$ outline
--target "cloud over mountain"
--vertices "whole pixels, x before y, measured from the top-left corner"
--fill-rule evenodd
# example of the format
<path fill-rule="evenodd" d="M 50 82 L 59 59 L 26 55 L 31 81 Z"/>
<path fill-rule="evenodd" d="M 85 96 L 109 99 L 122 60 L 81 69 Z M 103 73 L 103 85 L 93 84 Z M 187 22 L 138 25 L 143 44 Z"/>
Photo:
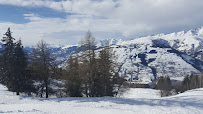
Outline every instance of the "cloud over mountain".
<path fill-rule="evenodd" d="M 75 43 L 81 38 L 88 29 L 92 31 L 98 39 L 103 39 L 115 37 L 126 38 L 133 38 L 139 36 L 154 34 L 159 33 L 169 33 L 174 31 L 187 30 L 192 28 L 196 28 L 203 25 L 203 16 L 201 12 L 203 7 L 203 3 L 202 0 L 191 1 L 191 0 L 137 0 L 1 0 L 0 4 L 5 5 L 10 5 L 27 8 L 39 8 L 43 7 L 52 9 L 57 11 L 66 13 L 66 18 L 54 17 L 45 17 L 34 12 L 27 14 L 21 15 L 30 21 L 24 24 L 18 24 L 11 22 L 0 22 L 1 28 L 6 28 L 9 26 L 13 27 L 14 31 L 18 31 L 18 34 L 23 37 L 28 37 L 27 33 L 34 33 L 30 37 L 32 40 L 45 39 L 51 40 L 54 37 L 51 35 L 62 33 L 66 35 L 60 37 L 58 42 L 63 42 L 68 39 L 71 43 Z M 29 42 L 25 40 L 26 44 Z M 3 33 L 2 29 L 0 33 Z M 67 33 L 69 36 L 67 39 Z M 106 35 L 100 35 L 102 34 L 108 34 Z"/>

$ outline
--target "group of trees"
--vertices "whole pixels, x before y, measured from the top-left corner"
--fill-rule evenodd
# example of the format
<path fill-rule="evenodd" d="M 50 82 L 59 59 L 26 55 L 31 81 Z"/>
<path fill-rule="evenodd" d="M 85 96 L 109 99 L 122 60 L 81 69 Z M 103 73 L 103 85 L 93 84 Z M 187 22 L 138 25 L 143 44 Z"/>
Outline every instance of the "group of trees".
<path fill-rule="evenodd" d="M 156 89 L 159 89 L 160 90 L 160 94 L 162 97 L 167 96 L 169 96 L 173 94 L 171 90 L 172 90 L 172 86 L 171 82 L 170 77 L 166 76 L 167 77 L 160 76 L 162 77 L 159 77 L 156 87 Z"/>
<path fill-rule="evenodd" d="M 182 86 L 181 90 L 182 92 L 188 90 L 197 88 L 201 88 L 203 85 L 202 86 L 203 79 L 203 75 L 199 75 L 191 74 L 190 76 L 186 76 L 182 82 Z"/>
<path fill-rule="evenodd" d="M 2 83 L 7 86 L 10 91 L 15 91 L 18 96 L 20 92 L 28 92 L 30 91 L 32 87 L 31 86 L 33 82 L 30 78 L 29 71 L 27 68 L 28 60 L 26 56 L 27 56 L 24 52 L 23 47 L 21 43 L 21 40 L 18 40 L 18 41 L 14 43 L 14 39 L 15 40 L 12 36 L 12 34 L 10 30 L 10 27 L 4 35 L 6 36 L 4 37 L 3 37 L 2 41 L 4 44 L 2 45 L 2 49 L 0 52 L 0 69 L 1 83 Z"/>
<path fill-rule="evenodd" d="M 79 97 L 84 95 L 87 97 L 96 97 L 109 96 L 113 96 L 118 93 L 119 86 L 123 83 L 121 83 L 123 79 L 118 76 L 118 73 L 115 72 L 116 68 L 115 65 L 116 65 L 114 60 L 113 62 L 113 57 L 114 57 L 113 53 L 110 47 L 107 42 L 105 47 L 96 52 L 96 46 L 95 39 L 91 33 L 87 31 L 87 33 L 81 44 L 81 48 L 79 49 L 80 53 L 78 54 L 73 55 L 69 57 L 67 65 L 66 70 L 65 78 L 67 79 L 66 86 L 68 95 L 72 97 Z"/>
<path fill-rule="evenodd" d="M 47 44 L 43 41 L 39 42 L 29 55 L 25 51 L 22 45 L 21 40 L 14 42 L 15 38 L 12 37 L 12 33 L 9 27 L 6 33 L 4 38 L 3 36 L 2 43 L 3 41 L 2 49 L 0 52 L 0 82 L 8 87 L 9 90 L 14 92 L 18 95 L 21 93 L 26 93 L 28 94 L 35 93 L 37 96 L 49 98 L 48 97 L 52 90 L 50 84 L 54 79 L 62 79 L 65 83 L 65 91 L 68 96 L 75 97 L 83 97 L 81 96 L 92 97 L 113 96 L 118 93 L 119 88 L 124 80 L 118 76 L 118 74 L 115 70 L 115 63 L 113 59 L 113 52 L 108 44 L 102 49 L 96 50 L 96 46 L 95 39 L 91 33 L 88 31 L 85 37 L 78 49 L 78 54 L 70 55 L 70 56 L 67 62 L 67 67 L 63 70 L 57 67 L 54 59 L 51 55 L 50 51 Z"/>
<path fill-rule="evenodd" d="M 35 83 L 35 88 L 37 89 L 36 93 L 40 95 L 40 97 L 44 97 L 43 96 L 45 90 L 45 95 L 47 99 L 50 92 L 48 91 L 52 89 L 49 86 L 51 80 L 56 74 L 56 66 L 54 62 L 54 58 L 52 57 L 49 49 L 47 44 L 42 40 L 37 44 L 35 48 L 33 48 L 32 53 L 30 55 L 30 63 L 29 67 L 32 73 L 32 75 L 37 83 L 36 85 Z"/>
<path fill-rule="evenodd" d="M 168 77 L 162 77 L 164 76 L 159 77 L 159 78 L 156 85 L 156 89 L 162 90 L 161 91 L 161 96 L 167 96 L 181 92 L 181 93 L 185 91 L 197 88 L 199 88 L 203 87 L 203 75 L 198 75 L 192 74 L 187 76 L 182 80 L 184 81 L 177 81 L 172 83 L 170 79 L 170 77 L 166 76 Z"/>
<path fill-rule="evenodd" d="M 171 82 L 170 77 L 166 76 L 166 77 L 161 76 L 158 80 L 156 87 L 156 89 L 162 90 L 169 91 L 172 89 L 172 85 Z"/>
<path fill-rule="evenodd" d="M 6 33 L 5 32 L 5 37 L 3 37 L 2 42 L 3 42 L 2 49 L 0 52 L 0 82 L 5 85 L 7 86 L 8 90 L 15 92 L 18 96 L 22 91 L 24 93 L 31 94 L 31 92 L 38 93 L 36 94 L 40 93 L 42 98 L 42 95 L 45 87 L 46 97 L 47 98 L 48 96 L 48 88 L 49 78 L 54 70 L 51 70 L 51 68 L 54 68 L 52 64 L 53 59 L 51 58 L 47 44 L 43 41 L 39 42 L 36 47 L 32 50 L 31 56 L 28 56 L 24 49 L 22 45 L 21 40 L 19 40 L 16 42 L 14 42 L 15 38 L 12 37 L 12 33 L 9 27 Z M 38 91 L 41 90 L 41 92 Z"/>

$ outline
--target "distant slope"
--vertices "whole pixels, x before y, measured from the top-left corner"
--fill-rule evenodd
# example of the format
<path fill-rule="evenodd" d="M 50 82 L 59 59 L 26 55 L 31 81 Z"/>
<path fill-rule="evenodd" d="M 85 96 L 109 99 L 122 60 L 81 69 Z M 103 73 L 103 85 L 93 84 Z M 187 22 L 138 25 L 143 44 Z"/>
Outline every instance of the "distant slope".
<path fill-rule="evenodd" d="M 121 72 L 120 74 L 124 76 L 130 77 L 132 75 L 134 79 L 138 79 L 137 81 L 141 83 L 146 83 L 150 82 L 158 77 L 163 76 L 169 76 L 174 79 L 177 77 L 183 77 L 187 75 L 193 73 L 200 73 L 203 69 L 203 62 L 200 60 L 203 56 L 202 52 L 201 52 L 203 48 L 202 43 L 203 36 L 202 34 L 203 28 L 201 28 L 195 30 L 191 30 L 185 33 L 183 32 L 168 34 L 166 35 L 162 34 L 151 36 L 143 37 L 128 41 L 125 41 L 118 43 L 114 46 L 114 50 L 118 57 L 118 61 L 122 64 Z M 198 33 L 197 35 L 192 33 Z"/>

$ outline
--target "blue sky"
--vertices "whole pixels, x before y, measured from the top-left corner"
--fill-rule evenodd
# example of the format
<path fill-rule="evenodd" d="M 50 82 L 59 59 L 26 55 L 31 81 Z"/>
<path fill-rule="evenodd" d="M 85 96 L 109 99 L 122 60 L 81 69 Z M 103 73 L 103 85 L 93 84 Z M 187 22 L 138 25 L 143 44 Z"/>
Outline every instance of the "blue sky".
<path fill-rule="evenodd" d="M 71 15 L 70 14 L 63 12 L 57 11 L 49 8 L 43 7 L 22 7 L 10 5 L 4 5 L 0 4 L 0 14 L 1 16 L 0 21 L 3 22 L 12 22 L 18 24 L 24 24 L 29 22 L 29 20 L 25 19 L 23 15 L 24 14 L 32 14 L 32 13 L 40 15 L 41 17 L 45 17 L 46 19 L 46 17 L 55 18 L 55 17 L 62 18 L 66 18 L 67 15 Z"/>
<path fill-rule="evenodd" d="M 8 27 L 11 27 L 11 31 L 13 32 L 13 37 L 22 39 L 24 45 L 34 45 L 40 40 L 44 39 L 47 43 L 59 45 L 70 45 L 77 44 L 84 36 L 87 31 L 90 30 L 96 38 L 97 40 L 110 39 L 112 38 L 125 40 L 148 35 L 162 33 L 179 32 L 177 31 L 187 30 L 199 27 L 203 25 L 203 13 L 202 15 L 203 7 L 203 0 L 195 0 L 195 2 L 191 0 L 121 0 L 0 0 L 0 37 L 3 37 L 3 35 L 6 31 Z"/>

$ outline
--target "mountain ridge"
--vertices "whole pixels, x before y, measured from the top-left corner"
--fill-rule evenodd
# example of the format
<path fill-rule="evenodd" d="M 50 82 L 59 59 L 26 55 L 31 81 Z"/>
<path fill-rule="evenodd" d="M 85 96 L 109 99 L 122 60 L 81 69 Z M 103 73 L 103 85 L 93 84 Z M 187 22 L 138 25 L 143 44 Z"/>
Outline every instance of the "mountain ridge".
<path fill-rule="evenodd" d="M 169 76 L 175 80 L 181 80 L 187 75 L 194 73 L 200 73 L 203 69 L 203 52 L 202 54 L 203 48 L 203 27 L 198 27 L 200 28 L 190 30 L 188 31 L 184 31 L 176 32 L 168 34 L 160 34 L 142 37 L 136 38 L 132 40 L 128 40 L 124 41 L 120 39 L 109 39 L 98 41 L 96 45 L 98 49 L 104 47 L 107 42 L 110 42 L 110 46 L 111 46 L 117 58 L 116 62 L 118 62 L 120 66 L 120 70 L 119 72 L 120 76 L 124 77 L 128 80 L 132 78 L 134 82 L 143 83 L 150 83 L 157 78 L 161 76 Z M 51 52 L 55 55 L 60 66 L 64 66 L 64 64 L 70 54 L 76 54 L 77 45 L 73 46 L 67 46 L 55 48 L 51 48 Z"/>

